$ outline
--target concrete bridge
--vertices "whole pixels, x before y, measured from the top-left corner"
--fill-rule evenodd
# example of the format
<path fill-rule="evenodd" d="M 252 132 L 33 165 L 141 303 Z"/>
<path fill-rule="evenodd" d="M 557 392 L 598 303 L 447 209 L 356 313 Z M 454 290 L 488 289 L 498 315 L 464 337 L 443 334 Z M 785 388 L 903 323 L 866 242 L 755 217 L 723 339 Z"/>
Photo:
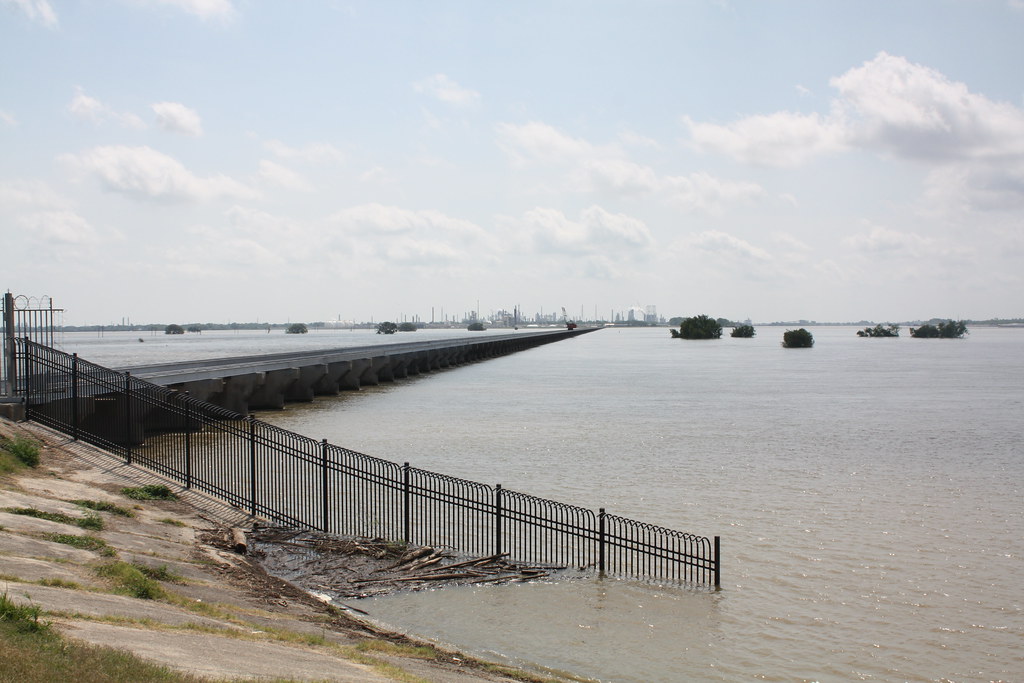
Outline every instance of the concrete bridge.
<path fill-rule="evenodd" d="M 280 409 L 288 401 L 309 401 L 318 395 L 336 395 L 344 390 L 352 390 L 511 353 L 588 333 L 601 328 L 578 328 L 570 330 L 521 331 L 511 334 L 486 333 L 454 339 L 373 345 L 337 349 L 191 361 L 121 368 L 137 378 L 189 393 L 193 397 L 245 415 L 253 409 Z"/>

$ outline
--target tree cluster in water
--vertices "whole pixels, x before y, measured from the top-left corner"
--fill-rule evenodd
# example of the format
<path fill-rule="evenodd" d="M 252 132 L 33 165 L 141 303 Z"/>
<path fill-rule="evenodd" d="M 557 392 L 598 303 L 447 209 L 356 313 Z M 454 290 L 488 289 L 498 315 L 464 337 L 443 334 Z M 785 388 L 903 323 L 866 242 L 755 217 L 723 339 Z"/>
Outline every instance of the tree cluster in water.
<path fill-rule="evenodd" d="M 782 346 L 785 348 L 808 348 L 813 347 L 814 343 L 813 334 L 804 328 L 800 328 L 796 330 L 788 330 L 784 332 Z"/>
<path fill-rule="evenodd" d="M 968 333 L 967 327 L 965 321 L 958 321 L 948 320 L 938 322 L 937 325 L 925 324 L 917 328 L 911 328 L 910 333 L 913 338 L 961 338 Z"/>
<path fill-rule="evenodd" d="M 673 338 L 678 338 L 695 340 L 712 339 L 719 339 L 722 334 L 722 325 L 715 319 L 703 314 L 695 316 L 684 318 L 680 325 L 680 330 L 670 329 Z"/>
<path fill-rule="evenodd" d="M 867 327 L 857 332 L 857 336 L 864 337 L 898 337 L 900 328 L 899 325 L 893 324 L 884 325 L 878 324 L 873 328 Z"/>

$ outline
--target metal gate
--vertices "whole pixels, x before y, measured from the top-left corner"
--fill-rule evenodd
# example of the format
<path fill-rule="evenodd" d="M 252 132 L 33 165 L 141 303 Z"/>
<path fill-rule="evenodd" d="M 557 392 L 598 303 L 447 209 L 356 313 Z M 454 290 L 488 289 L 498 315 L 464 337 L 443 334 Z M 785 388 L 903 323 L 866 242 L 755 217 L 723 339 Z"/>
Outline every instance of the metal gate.
<path fill-rule="evenodd" d="M 13 397 L 17 394 L 18 383 L 15 339 L 27 338 L 37 343 L 52 347 L 56 346 L 56 335 L 61 327 L 59 319 L 64 310 L 54 308 L 52 298 L 46 295 L 39 297 L 16 296 L 7 291 L 3 297 L 2 310 L 3 331 L 2 340 L 2 354 L 0 354 L 0 396 Z"/>

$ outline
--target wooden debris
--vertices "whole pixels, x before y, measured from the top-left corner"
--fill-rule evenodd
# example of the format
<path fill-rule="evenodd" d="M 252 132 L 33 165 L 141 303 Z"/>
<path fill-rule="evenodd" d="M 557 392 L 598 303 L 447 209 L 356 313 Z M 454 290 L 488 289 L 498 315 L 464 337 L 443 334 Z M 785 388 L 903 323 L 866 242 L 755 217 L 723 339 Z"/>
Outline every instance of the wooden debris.
<path fill-rule="evenodd" d="M 246 539 L 245 532 L 239 528 L 231 528 L 232 546 L 235 551 L 240 554 L 246 554 L 248 545 Z"/>
<path fill-rule="evenodd" d="M 441 584 L 463 585 L 538 580 L 551 574 L 552 567 L 518 564 L 508 559 L 508 552 L 458 560 L 447 549 L 432 547 L 407 548 L 378 538 L 342 538 L 311 531 L 298 532 L 280 529 L 261 529 L 250 534 L 250 548 L 268 572 L 312 591 L 325 592 L 335 599 L 346 597 L 361 597 L 383 594 L 397 590 L 413 590 Z"/>

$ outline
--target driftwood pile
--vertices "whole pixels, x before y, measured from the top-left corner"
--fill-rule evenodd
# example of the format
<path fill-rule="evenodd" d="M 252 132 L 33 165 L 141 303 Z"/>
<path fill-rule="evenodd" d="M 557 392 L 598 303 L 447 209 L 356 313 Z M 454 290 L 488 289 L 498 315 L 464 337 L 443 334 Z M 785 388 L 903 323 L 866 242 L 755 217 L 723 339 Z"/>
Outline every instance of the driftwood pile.
<path fill-rule="evenodd" d="M 509 561 L 506 553 L 465 559 L 443 549 L 428 547 L 407 548 L 402 544 L 369 538 L 344 539 L 314 532 L 283 529 L 259 529 L 249 535 L 252 550 L 267 571 L 309 590 L 339 597 L 364 597 L 383 594 L 399 590 L 417 590 L 444 584 L 460 585 L 530 581 L 546 577 L 558 568 L 520 564 Z"/>

